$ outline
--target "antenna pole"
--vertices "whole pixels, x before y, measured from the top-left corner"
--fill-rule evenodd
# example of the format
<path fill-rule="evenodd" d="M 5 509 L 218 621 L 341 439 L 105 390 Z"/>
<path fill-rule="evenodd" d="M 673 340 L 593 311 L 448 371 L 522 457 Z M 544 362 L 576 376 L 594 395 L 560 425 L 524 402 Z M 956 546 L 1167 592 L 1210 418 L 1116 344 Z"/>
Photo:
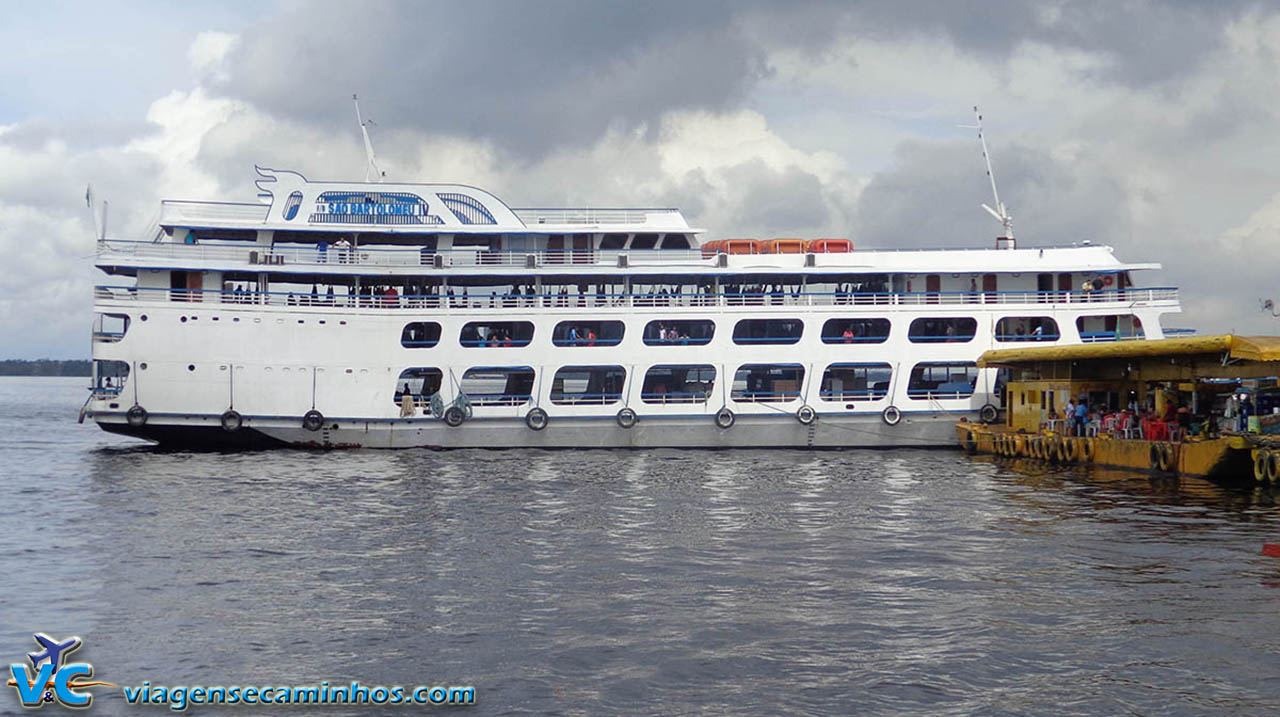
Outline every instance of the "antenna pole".
<path fill-rule="evenodd" d="M 357 94 L 353 94 L 353 100 L 357 117 L 357 121 L 360 127 L 367 160 L 365 182 L 376 181 L 381 182 L 385 173 L 381 171 L 376 162 L 376 158 L 370 137 L 368 133 L 366 124 L 362 119 L 359 107 Z"/>
<path fill-rule="evenodd" d="M 1003 239 L 1007 239 L 1015 247 L 1012 226 L 1012 219 L 1003 203 L 999 200 L 997 184 L 982 126 L 982 117 L 977 106 L 973 107 L 977 123 L 973 128 L 977 129 L 982 149 L 984 160 L 986 164 L 987 175 L 990 180 L 995 208 L 983 204 L 982 208 L 1000 221 L 1004 230 Z"/>

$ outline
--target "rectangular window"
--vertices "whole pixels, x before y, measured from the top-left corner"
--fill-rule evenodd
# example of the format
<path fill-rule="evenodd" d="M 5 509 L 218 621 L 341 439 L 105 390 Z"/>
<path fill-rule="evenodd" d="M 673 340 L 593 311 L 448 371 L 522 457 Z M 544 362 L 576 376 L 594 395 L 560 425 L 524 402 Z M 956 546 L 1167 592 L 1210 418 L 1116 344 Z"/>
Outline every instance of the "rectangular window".
<path fill-rule="evenodd" d="M 710 320 L 657 320 L 646 323 L 643 340 L 647 346 L 700 346 L 710 343 L 715 334 L 715 323 Z"/>
<path fill-rule="evenodd" d="M 705 403 L 713 392 L 716 372 L 713 365 L 657 365 L 649 369 L 645 376 L 641 396 L 643 402 L 653 404 L 692 403 Z"/>
<path fill-rule="evenodd" d="M 1144 332 L 1141 321 L 1138 317 L 1132 314 L 1115 315 L 1084 316 L 1077 318 L 1076 323 L 1082 342 L 1101 342 L 1144 338 Z"/>
<path fill-rule="evenodd" d="M 799 319 L 744 319 L 737 322 L 734 329 L 733 340 L 735 344 L 744 345 L 760 344 L 765 345 L 785 345 L 799 343 L 803 330 L 803 322 Z"/>
<path fill-rule="evenodd" d="M 531 400 L 535 374 L 532 367 L 524 366 L 515 367 L 472 367 L 465 372 L 460 383 L 460 389 L 475 406 L 501 405 L 506 406 L 518 406 Z"/>
<path fill-rule="evenodd" d="M 760 403 L 793 401 L 799 397 L 804 377 L 804 367 L 799 364 L 747 364 L 738 368 L 732 385 L 731 398 L 735 401 Z"/>
<path fill-rule="evenodd" d="M 407 394 L 417 407 L 428 406 L 431 397 L 438 392 L 442 383 L 443 372 L 438 368 L 430 367 L 412 367 L 402 371 L 397 380 L 394 392 L 394 402 L 399 405 L 403 405 L 403 398 Z"/>
<path fill-rule="evenodd" d="M 534 331 L 534 324 L 530 322 L 469 322 L 461 329 L 460 342 L 463 347 L 507 348 L 528 346 L 531 342 Z"/>
<path fill-rule="evenodd" d="M 956 318 L 920 318 L 913 320 L 909 327 L 908 339 L 913 343 L 962 343 L 971 341 L 976 333 L 977 324 L 976 319 L 969 317 L 960 317 Z"/>
<path fill-rule="evenodd" d="M 558 405 L 604 405 L 620 401 L 627 374 L 622 366 L 566 366 L 558 369 L 553 379 L 550 398 L 551 402 Z"/>
<path fill-rule="evenodd" d="M 978 371 L 975 362 L 923 362 L 915 365 L 911 373 L 907 392 L 910 399 L 937 399 L 960 398 L 971 396 L 974 392 Z"/>
<path fill-rule="evenodd" d="M 831 344 L 846 343 L 869 344 L 884 343 L 888 339 L 891 325 L 889 319 L 879 318 L 834 318 L 828 320 L 824 323 L 821 336 L 823 343 Z"/>
<path fill-rule="evenodd" d="M 552 343 L 557 346 L 584 347 L 615 346 L 621 343 L 625 331 L 624 323 L 620 321 L 565 321 L 557 324 L 553 330 Z"/>
<path fill-rule="evenodd" d="M 995 329 L 995 338 L 997 342 L 1049 342 L 1058 340 L 1060 336 L 1058 325 L 1052 317 L 1003 317 L 997 323 Z"/>
<path fill-rule="evenodd" d="M 825 401 L 879 400 L 888 394 L 892 375 L 892 369 L 889 363 L 838 363 L 829 365 L 824 373 L 820 390 L 820 397 Z"/>

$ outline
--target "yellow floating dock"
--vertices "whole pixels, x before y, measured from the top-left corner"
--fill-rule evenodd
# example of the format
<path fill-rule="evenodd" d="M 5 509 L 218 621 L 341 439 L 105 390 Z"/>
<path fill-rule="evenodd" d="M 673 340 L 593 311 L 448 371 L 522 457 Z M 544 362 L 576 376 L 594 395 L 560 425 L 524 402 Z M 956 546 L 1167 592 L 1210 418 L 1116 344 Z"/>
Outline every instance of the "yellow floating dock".
<path fill-rule="evenodd" d="M 1229 421 L 1214 413 L 1214 401 L 1222 402 L 1240 381 L 1280 376 L 1280 337 L 1230 335 L 1007 349 L 988 351 L 978 360 L 979 367 L 999 367 L 1009 370 L 1001 421 L 992 424 L 958 423 L 956 436 L 965 451 L 1064 464 L 1092 464 L 1128 470 L 1204 477 L 1220 481 L 1280 483 L 1280 436 L 1218 429 Z M 1116 435 L 1077 437 L 1064 435 L 1065 413 L 1070 401 L 1083 396 L 1110 398 L 1115 410 L 1131 401 L 1162 413 L 1169 402 L 1194 407 L 1199 434 L 1177 440 L 1154 440 Z"/>

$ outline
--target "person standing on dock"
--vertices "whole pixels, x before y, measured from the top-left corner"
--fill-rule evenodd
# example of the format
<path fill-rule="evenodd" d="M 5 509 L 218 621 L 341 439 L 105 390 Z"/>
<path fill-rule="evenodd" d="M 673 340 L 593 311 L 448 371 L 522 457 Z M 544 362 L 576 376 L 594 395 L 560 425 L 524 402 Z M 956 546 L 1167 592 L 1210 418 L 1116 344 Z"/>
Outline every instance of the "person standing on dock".
<path fill-rule="evenodd" d="M 1085 424 L 1088 412 L 1087 403 L 1082 399 L 1075 407 L 1075 413 L 1073 419 L 1073 435 L 1081 437 L 1085 435 Z"/>

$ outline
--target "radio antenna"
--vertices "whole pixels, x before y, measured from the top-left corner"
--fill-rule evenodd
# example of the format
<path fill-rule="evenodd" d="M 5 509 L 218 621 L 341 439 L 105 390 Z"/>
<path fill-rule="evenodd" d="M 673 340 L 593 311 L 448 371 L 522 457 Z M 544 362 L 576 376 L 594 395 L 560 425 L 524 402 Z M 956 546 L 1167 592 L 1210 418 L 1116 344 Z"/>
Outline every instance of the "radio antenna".
<path fill-rule="evenodd" d="M 376 158 L 370 137 L 367 128 L 367 124 L 373 124 L 373 120 L 363 121 L 360 112 L 357 95 L 353 93 L 353 100 L 357 117 L 357 121 L 361 130 L 367 163 L 365 182 L 376 181 L 380 183 L 386 174 L 377 165 Z"/>
<path fill-rule="evenodd" d="M 996 180 L 992 166 L 990 155 L 985 139 L 982 124 L 982 116 L 977 105 L 973 107 L 977 123 L 975 126 L 962 125 L 963 128 L 976 129 L 981 143 L 983 156 L 986 164 L 987 175 L 991 184 L 995 209 L 983 203 L 982 208 L 1002 224 L 1004 233 L 1001 239 L 1005 239 L 1012 249 L 1016 244 L 1012 228 L 1012 217 L 1003 203 L 999 198 Z"/>

